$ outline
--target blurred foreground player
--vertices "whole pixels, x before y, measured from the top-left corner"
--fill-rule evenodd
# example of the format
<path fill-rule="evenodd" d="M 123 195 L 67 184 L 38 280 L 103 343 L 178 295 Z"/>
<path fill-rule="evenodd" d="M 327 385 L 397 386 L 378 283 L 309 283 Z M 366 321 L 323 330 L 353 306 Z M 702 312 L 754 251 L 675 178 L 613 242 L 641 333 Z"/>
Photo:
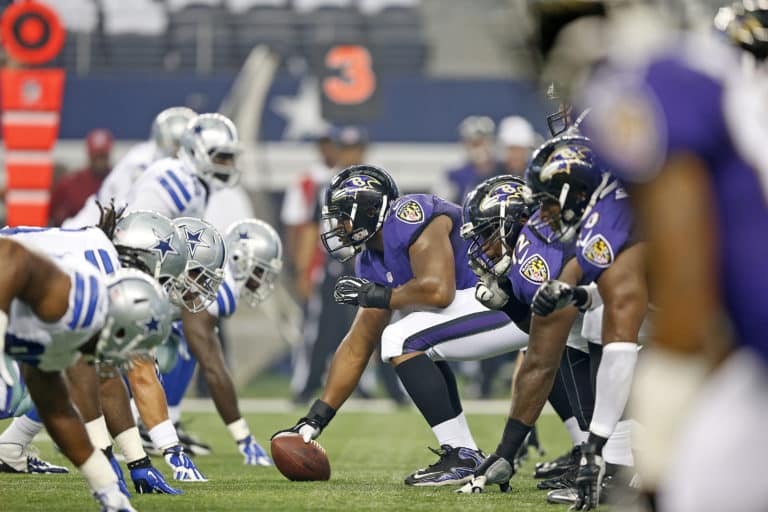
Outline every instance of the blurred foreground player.
<path fill-rule="evenodd" d="M 588 126 L 601 154 L 626 181 L 633 182 L 643 228 L 649 238 L 649 267 L 658 308 L 657 343 L 642 366 L 632 404 L 649 431 L 640 458 L 644 487 L 656 495 L 657 510 L 668 512 L 714 510 L 767 511 L 768 493 L 762 461 L 768 457 L 764 426 L 768 423 L 768 319 L 764 297 L 768 279 L 762 270 L 768 258 L 768 220 L 765 143 L 768 132 L 765 97 L 768 86 L 762 61 L 768 54 L 766 32 L 768 13 L 751 1 L 721 13 L 720 27 L 759 62 L 752 74 L 739 69 L 740 55 L 706 36 L 659 34 L 651 29 L 635 32 L 646 36 L 643 65 L 630 66 L 615 57 L 592 78 L 585 97 L 598 108 Z M 659 37 L 666 43 L 659 52 Z"/>

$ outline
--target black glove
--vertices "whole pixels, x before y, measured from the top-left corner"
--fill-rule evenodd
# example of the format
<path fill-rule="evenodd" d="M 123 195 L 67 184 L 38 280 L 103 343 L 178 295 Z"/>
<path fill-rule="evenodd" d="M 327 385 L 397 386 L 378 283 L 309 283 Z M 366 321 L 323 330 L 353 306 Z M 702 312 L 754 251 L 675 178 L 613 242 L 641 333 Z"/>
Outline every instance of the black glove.
<path fill-rule="evenodd" d="M 389 309 L 392 289 L 369 281 L 365 279 L 352 276 L 342 276 L 337 280 L 334 291 L 334 299 L 336 303 L 360 306 L 366 308 L 370 308 Z"/>
<path fill-rule="evenodd" d="M 273 434 L 270 439 L 273 439 L 279 435 L 291 433 L 301 435 L 305 443 L 309 443 L 311 440 L 316 439 L 331 420 L 335 416 L 336 410 L 321 400 L 319 399 L 314 402 L 306 416 L 298 420 L 295 425 L 287 429 L 280 430 Z"/>
<path fill-rule="evenodd" d="M 591 299 L 586 288 L 581 286 L 573 287 L 563 282 L 556 280 L 550 280 L 539 287 L 533 299 L 532 305 L 532 309 L 535 314 L 539 316 L 546 316 L 569 305 L 573 305 L 583 311 L 589 308 Z"/>

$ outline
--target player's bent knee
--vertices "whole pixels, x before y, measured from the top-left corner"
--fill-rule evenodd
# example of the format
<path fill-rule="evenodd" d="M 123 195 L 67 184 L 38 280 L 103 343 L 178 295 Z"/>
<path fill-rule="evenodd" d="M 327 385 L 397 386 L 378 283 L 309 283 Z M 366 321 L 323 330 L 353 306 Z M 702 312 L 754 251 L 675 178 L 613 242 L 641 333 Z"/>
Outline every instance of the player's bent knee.
<path fill-rule="evenodd" d="M 392 324 L 386 327 L 383 332 L 381 338 L 381 358 L 384 363 L 389 363 L 392 359 L 403 355 L 404 351 L 404 343 L 405 339 L 397 325 Z"/>

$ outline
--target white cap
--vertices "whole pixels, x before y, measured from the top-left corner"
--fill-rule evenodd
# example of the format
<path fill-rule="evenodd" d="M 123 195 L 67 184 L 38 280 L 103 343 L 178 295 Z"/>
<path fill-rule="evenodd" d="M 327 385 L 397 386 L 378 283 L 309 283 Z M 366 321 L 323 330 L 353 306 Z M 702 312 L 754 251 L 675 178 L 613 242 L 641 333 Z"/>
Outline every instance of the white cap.
<path fill-rule="evenodd" d="M 535 139 L 536 135 L 534 130 L 530 123 L 525 118 L 518 116 L 511 116 L 503 119 L 499 126 L 499 134 L 498 136 L 500 144 L 505 147 L 513 146 L 532 147 L 535 145 Z"/>

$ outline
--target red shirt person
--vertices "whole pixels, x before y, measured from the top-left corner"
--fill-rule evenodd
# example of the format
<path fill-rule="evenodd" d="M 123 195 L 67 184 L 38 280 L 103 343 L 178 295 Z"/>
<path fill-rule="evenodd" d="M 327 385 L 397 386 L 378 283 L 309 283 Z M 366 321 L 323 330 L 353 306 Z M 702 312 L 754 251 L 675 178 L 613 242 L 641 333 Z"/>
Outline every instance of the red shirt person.
<path fill-rule="evenodd" d="M 111 167 L 110 155 L 113 144 L 113 135 L 108 129 L 94 129 L 87 134 L 86 145 L 88 156 L 88 163 L 85 169 L 62 176 L 53 186 L 51 197 L 51 225 L 58 226 L 66 219 L 76 214 L 83 206 L 87 198 L 98 190 L 105 177 L 109 174 Z"/>

